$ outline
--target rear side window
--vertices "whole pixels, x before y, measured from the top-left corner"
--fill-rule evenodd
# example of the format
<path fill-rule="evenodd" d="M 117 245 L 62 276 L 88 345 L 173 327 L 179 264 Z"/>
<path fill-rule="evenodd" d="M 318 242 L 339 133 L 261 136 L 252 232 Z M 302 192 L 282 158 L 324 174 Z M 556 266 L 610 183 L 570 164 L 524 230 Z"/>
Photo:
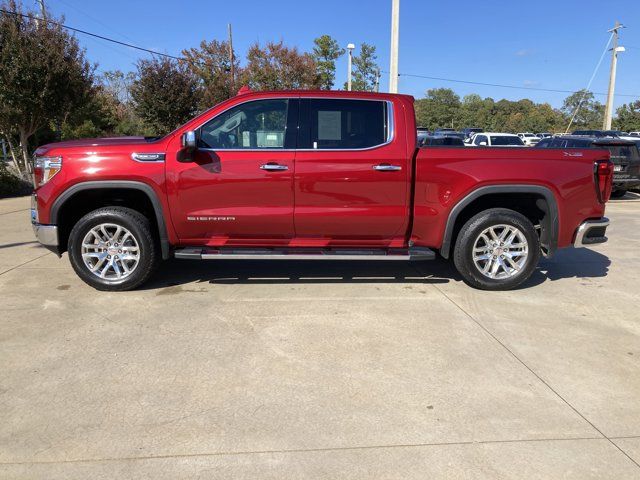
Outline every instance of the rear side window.
<path fill-rule="evenodd" d="M 491 146 L 522 146 L 523 144 L 522 140 L 516 136 L 491 136 Z"/>
<path fill-rule="evenodd" d="M 308 111 L 308 123 L 301 122 L 301 133 L 298 148 L 317 149 L 337 149 L 341 150 L 358 149 L 374 147 L 386 143 L 389 137 L 388 113 L 388 103 L 383 101 L 330 99 L 311 99 L 307 101 L 303 100 L 302 119 L 305 115 L 304 110 Z"/>

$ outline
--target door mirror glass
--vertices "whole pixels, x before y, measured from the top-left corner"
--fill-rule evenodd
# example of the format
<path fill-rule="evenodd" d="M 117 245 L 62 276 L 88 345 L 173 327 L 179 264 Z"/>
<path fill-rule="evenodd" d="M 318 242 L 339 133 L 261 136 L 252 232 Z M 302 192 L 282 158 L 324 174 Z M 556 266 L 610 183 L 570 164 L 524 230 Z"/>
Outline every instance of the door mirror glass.
<path fill-rule="evenodd" d="M 186 131 L 182 136 L 182 147 L 189 150 L 193 150 L 196 148 L 197 144 L 196 135 L 195 131 Z"/>

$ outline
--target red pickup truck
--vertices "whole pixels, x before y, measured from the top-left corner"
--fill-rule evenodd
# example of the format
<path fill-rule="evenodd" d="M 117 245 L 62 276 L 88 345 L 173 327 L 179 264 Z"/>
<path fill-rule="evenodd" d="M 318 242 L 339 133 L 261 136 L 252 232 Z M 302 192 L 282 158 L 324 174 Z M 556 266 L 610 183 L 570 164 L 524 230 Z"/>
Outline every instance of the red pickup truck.
<path fill-rule="evenodd" d="M 607 150 L 437 147 L 417 148 L 413 98 L 405 95 L 318 91 L 284 91 L 280 92 L 245 92 L 216 106 L 162 138 L 111 138 L 70 141 L 41 146 L 35 153 L 32 221 L 37 240 L 60 256 L 66 250 L 74 269 L 85 282 L 100 290 L 128 290 L 145 283 L 162 259 L 173 257 L 186 259 L 359 260 L 384 261 L 429 260 L 438 254 L 452 260 L 467 284 L 486 290 L 512 289 L 526 280 L 536 268 L 540 255 L 551 256 L 559 248 L 605 242 L 608 222 L 603 213 L 611 192 L 613 169 Z"/>

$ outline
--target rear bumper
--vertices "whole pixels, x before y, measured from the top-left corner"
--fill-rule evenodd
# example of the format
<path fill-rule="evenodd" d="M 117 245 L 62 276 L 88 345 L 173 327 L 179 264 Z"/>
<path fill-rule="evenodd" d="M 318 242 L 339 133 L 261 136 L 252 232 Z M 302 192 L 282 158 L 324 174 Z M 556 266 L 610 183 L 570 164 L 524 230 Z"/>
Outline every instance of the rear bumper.
<path fill-rule="evenodd" d="M 591 245 L 607 242 L 606 230 L 610 223 L 609 219 L 605 217 L 599 218 L 601 219 L 588 220 L 582 223 L 577 229 L 573 245 L 577 248 L 585 247 Z"/>
<path fill-rule="evenodd" d="M 614 189 L 617 187 L 621 187 L 625 189 L 634 188 L 640 187 L 640 178 L 617 178 L 616 179 L 614 175 L 613 183 Z"/>

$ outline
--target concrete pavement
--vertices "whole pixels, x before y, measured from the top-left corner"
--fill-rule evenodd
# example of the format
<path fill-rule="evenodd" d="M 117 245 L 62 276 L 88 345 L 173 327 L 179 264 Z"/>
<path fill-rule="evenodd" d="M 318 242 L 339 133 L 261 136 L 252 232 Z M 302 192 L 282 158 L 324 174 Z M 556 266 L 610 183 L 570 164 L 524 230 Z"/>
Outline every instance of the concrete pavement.
<path fill-rule="evenodd" d="M 640 290 L 636 273 L 640 267 L 640 196 L 610 203 L 610 243 L 587 250 L 565 250 L 543 264 L 524 288 L 511 292 L 487 293 L 467 288 L 447 263 L 439 261 L 418 264 L 286 262 L 168 262 L 150 284 L 135 292 L 107 293 L 95 291 L 76 278 L 65 255 L 61 261 L 33 242 L 26 198 L 0 200 L 0 477 L 13 479 L 210 478 L 640 478 Z"/>

